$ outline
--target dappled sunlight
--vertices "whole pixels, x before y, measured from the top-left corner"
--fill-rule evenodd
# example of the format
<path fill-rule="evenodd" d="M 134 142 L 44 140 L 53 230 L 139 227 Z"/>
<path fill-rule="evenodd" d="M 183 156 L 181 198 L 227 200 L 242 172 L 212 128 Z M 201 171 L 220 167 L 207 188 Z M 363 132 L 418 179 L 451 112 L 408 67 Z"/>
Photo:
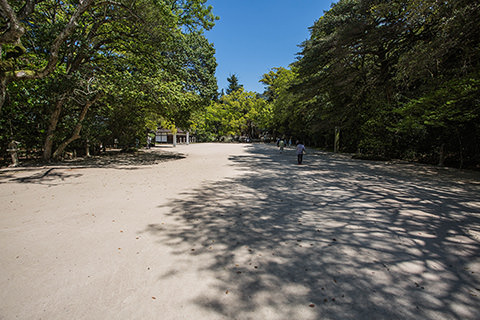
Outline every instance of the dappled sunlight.
<path fill-rule="evenodd" d="M 215 287 L 193 302 L 223 317 L 242 319 L 261 316 L 266 319 L 370 319 L 377 318 L 400 319 L 474 319 L 478 310 L 480 290 L 480 241 L 470 230 L 480 230 L 480 214 L 476 207 L 468 204 L 475 202 L 479 194 L 478 187 L 449 181 L 441 174 L 425 173 L 419 174 L 407 165 L 365 162 L 335 157 L 325 153 L 308 154 L 304 166 L 296 166 L 293 151 L 289 150 L 280 156 L 275 149 L 259 145 L 250 147 L 250 154 L 230 157 L 233 164 L 246 173 L 230 179 L 206 185 L 182 195 L 182 200 L 171 200 L 169 213 L 176 222 L 168 225 L 150 224 L 146 230 L 156 236 L 159 242 L 171 246 L 176 254 L 191 256 L 189 268 L 206 277 L 216 277 Z"/>

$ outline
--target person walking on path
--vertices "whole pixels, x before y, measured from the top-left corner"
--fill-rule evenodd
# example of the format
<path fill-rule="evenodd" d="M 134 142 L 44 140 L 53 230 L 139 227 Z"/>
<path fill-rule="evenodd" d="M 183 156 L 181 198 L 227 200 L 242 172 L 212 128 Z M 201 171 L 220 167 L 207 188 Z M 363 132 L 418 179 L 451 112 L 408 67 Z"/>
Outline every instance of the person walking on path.
<path fill-rule="evenodd" d="M 283 139 L 279 141 L 279 147 L 280 153 L 283 153 L 284 148 L 285 144 L 284 140 Z"/>
<path fill-rule="evenodd" d="M 297 140 L 297 144 L 296 151 L 298 164 L 301 165 L 303 161 L 303 154 L 307 152 L 306 151 L 305 146 L 301 142 Z"/>

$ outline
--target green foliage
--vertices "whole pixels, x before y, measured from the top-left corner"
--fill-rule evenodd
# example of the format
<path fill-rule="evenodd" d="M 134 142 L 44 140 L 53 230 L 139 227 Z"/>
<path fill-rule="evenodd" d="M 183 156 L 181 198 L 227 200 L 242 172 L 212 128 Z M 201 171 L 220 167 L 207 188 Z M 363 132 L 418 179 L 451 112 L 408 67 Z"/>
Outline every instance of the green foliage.
<path fill-rule="evenodd" d="M 286 72 L 280 68 L 273 70 L 261 80 L 267 85 L 265 94 L 273 107 L 272 129 L 302 137 L 313 144 L 333 148 L 333 133 L 335 127 L 341 127 L 341 149 L 348 152 L 362 152 L 378 158 L 396 157 L 430 161 L 446 156 L 451 164 L 477 166 L 480 162 L 480 153 L 478 85 L 480 68 L 480 4 L 471 1 L 401 0 L 340 0 L 312 26 L 310 38 L 301 45 L 302 49 L 299 60 L 291 65 L 291 69 L 295 75 L 283 83 L 279 81 Z"/>
<path fill-rule="evenodd" d="M 211 103 L 204 112 L 197 113 L 195 118 L 196 120 L 194 127 L 197 128 L 197 135 L 202 139 L 208 141 L 218 140 L 223 137 L 234 137 L 238 138 L 242 136 L 252 139 L 258 138 L 263 131 L 267 128 L 271 120 L 271 106 L 263 99 L 253 92 L 247 92 L 240 88 L 227 95 L 222 96 L 219 101 Z"/>
<path fill-rule="evenodd" d="M 229 84 L 226 90 L 226 94 L 228 95 L 238 90 L 244 86 L 239 83 L 239 80 L 235 73 L 229 76 L 231 77 L 226 78 Z"/>
<path fill-rule="evenodd" d="M 283 68 L 274 68 L 268 73 L 263 75 L 263 78 L 259 81 L 266 85 L 265 95 L 272 109 L 272 119 L 270 123 L 271 130 L 282 135 L 287 134 L 295 134 L 299 133 L 299 128 L 295 125 L 297 124 L 298 116 L 302 117 L 302 112 L 299 104 L 297 104 L 294 97 L 289 90 L 291 85 L 296 79 L 296 75 L 295 71 Z"/>
<path fill-rule="evenodd" d="M 447 128 L 451 126 L 456 126 L 470 122 L 478 122 L 480 119 L 480 88 L 480 78 L 478 73 L 472 75 L 468 75 L 461 79 L 454 79 L 444 83 L 438 88 L 427 93 L 423 96 L 416 99 L 412 99 L 397 110 L 403 116 L 399 124 L 399 128 L 406 130 L 421 130 L 429 127 L 434 128 Z"/>
<path fill-rule="evenodd" d="M 4 150 L 11 135 L 25 145 L 40 150 L 48 140 L 49 122 L 53 133 L 53 145 L 57 146 L 71 137 L 76 138 L 73 129 L 81 125 L 81 140 L 88 140 L 93 144 L 112 144 L 115 138 L 123 145 L 133 145 L 137 139 L 143 140 L 147 131 L 154 129 L 162 120 L 186 128 L 191 124 L 191 113 L 199 109 L 204 109 L 216 95 L 217 85 L 214 75 L 216 67 L 213 45 L 208 42 L 202 32 L 211 28 L 216 20 L 205 0 L 158 1 L 144 0 L 137 1 L 125 0 L 113 3 L 102 2 L 91 6 L 78 18 L 76 26 L 69 37 L 59 46 L 59 58 L 51 74 L 33 80 L 20 82 L 13 76 L 20 69 L 25 74 L 35 74 L 50 62 L 52 45 L 65 29 L 73 14 L 79 6 L 78 2 L 57 2 L 48 0 L 36 3 L 34 10 L 25 17 L 25 31 L 20 40 L 25 50 L 15 49 L 21 45 L 6 44 L 2 46 L 2 76 L 10 82 L 7 92 L 7 102 L 0 112 L 0 150 Z M 83 120 L 80 115 L 89 101 L 96 101 Z M 56 115 L 54 110 L 60 110 L 58 121 L 51 124 Z M 27 133 L 23 129 L 26 124 L 30 128 Z"/>

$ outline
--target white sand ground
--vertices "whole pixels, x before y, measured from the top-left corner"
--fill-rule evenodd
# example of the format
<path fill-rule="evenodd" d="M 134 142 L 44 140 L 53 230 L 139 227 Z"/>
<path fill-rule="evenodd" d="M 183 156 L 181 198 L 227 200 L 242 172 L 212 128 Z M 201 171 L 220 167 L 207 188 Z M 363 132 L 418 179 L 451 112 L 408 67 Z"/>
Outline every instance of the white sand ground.
<path fill-rule="evenodd" d="M 192 144 L 174 149 L 154 148 L 149 153 L 177 152 L 186 155 L 184 159 L 158 162 L 97 164 L 0 169 L 0 319 L 477 319 L 480 312 L 480 178 L 478 174 L 402 163 L 381 163 L 352 160 L 344 156 L 319 152 L 307 153 L 304 166 L 296 166 L 293 149 L 280 154 L 274 146 L 230 144 Z"/>

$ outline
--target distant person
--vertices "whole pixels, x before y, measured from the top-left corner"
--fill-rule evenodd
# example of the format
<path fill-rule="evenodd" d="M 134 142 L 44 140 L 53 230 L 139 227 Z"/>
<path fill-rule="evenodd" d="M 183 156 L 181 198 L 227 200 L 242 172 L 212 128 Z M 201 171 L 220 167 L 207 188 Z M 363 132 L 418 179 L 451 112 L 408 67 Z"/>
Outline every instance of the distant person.
<path fill-rule="evenodd" d="M 280 153 L 283 153 L 284 148 L 285 144 L 284 140 L 283 139 L 279 141 L 279 145 Z"/>
<path fill-rule="evenodd" d="M 303 154 L 307 152 L 306 151 L 305 146 L 301 142 L 297 140 L 296 143 L 297 144 L 296 148 L 297 160 L 299 165 L 301 165 L 303 161 Z"/>
<path fill-rule="evenodd" d="M 149 136 L 147 136 L 147 149 L 150 149 L 151 143 L 151 137 Z"/>
<path fill-rule="evenodd" d="M 292 144 L 292 142 L 291 137 L 288 142 L 288 146 L 289 148 Z"/>

